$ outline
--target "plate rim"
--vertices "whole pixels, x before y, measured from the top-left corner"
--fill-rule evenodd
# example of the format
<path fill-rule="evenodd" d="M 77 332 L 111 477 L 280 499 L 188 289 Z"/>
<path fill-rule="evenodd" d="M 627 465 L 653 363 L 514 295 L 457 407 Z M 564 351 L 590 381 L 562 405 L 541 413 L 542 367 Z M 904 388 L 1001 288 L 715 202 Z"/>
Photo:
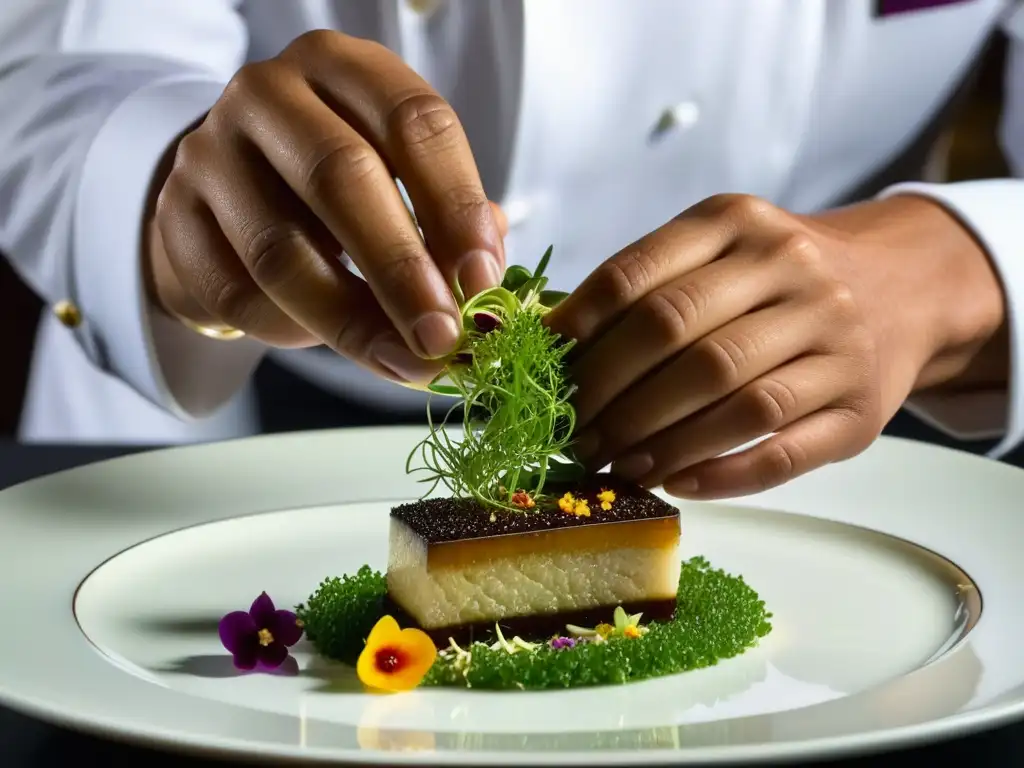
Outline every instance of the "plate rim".
<path fill-rule="evenodd" d="M 684 753 L 674 749 L 622 750 L 591 752 L 509 752 L 471 751 L 416 753 L 336 749 L 275 744 L 269 752 L 267 744 L 223 737 L 199 737 L 161 726 L 127 724 L 104 716 L 86 715 L 15 691 L 0 677 L 0 702 L 11 709 L 73 730 L 119 741 L 198 755 L 321 764 L 325 762 L 362 763 L 490 765 L 583 765 L 664 764 L 697 761 L 711 765 L 741 760 L 752 764 L 770 761 L 800 761 L 826 755 L 830 757 L 875 753 L 897 746 L 907 746 L 997 726 L 1024 717 L 1024 695 L 926 722 L 845 735 L 759 745 L 693 747 Z M 132 464 L 195 459 L 207 452 L 219 453 L 241 447 L 264 446 L 286 447 L 286 443 L 296 440 L 299 433 L 287 435 L 264 435 L 214 443 L 157 448 L 110 458 L 19 483 L 0 492 L 0 532 L 4 525 L 12 498 L 46 491 L 46 487 L 93 474 L 129 472 Z M 955 461 L 1011 472 L 1021 474 L 1016 479 L 1023 489 L 1024 472 L 965 452 L 899 438 L 883 437 L 862 456 L 887 451 L 886 446 L 901 445 L 923 455 L 955 457 Z M 373 436 L 408 435 L 417 427 L 354 428 L 300 433 L 303 440 L 335 440 L 356 443 L 360 433 Z M 742 505 L 781 509 L 772 499 L 779 495 L 770 492 L 737 500 Z M 180 525 L 171 523 L 153 537 L 219 520 L 243 516 L 234 514 Z M 952 561 L 974 579 L 971 569 L 943 552 L 935 553 Z M 74 586 L 73 593 L 90 573 L 116 551 L 81 575 Z M 375 498 L 335 500 L 331 503 L 379 500 Z M 811 517 L 819 516 L 782 508 L 783 512 Z M 144 542 L 140 539 L 120 548 L 118 552 Z M 281 508 L 243 513 L 251 516 Z M 73 617 L 73 594 L 67 608 Z M 909 539 L 913 544 L 931 549 L 919 541 Z"/>

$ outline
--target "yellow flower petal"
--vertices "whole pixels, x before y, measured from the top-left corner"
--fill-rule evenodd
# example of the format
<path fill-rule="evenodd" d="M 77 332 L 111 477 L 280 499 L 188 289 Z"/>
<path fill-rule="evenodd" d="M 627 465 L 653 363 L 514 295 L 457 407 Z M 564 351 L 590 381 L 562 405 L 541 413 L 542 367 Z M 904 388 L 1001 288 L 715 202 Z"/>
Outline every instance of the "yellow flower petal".
<path fill-rule="evenodd" d="M 374 646 L 378 646 L 396 637 L 401 633 L 401 629 L 396 619 L 389 615 L 385 615 L 379 620 L 372 629 L 366 641 L 366 647 Z"/>
<path fill-rule="evenodd" d="M 399 691 L 410 690 L 418 686 L 435 661 L 437 650 L 432 640 L 422 630 L 411 628 L 401 629 L 393 617 L 385 616 L 375 625 L 357 662 L 357 674 L 362 683 L 371 688 L 384 691 Z"/>

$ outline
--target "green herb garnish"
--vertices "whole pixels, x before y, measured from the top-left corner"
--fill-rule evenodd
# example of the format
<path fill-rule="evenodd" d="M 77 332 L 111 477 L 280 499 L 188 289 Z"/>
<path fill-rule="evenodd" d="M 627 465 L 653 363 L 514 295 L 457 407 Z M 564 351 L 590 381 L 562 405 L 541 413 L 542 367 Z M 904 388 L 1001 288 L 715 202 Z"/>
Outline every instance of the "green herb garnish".
<path fill-rule="evenodd" d="M 462 303 L 464 341 L 443 372 L 428 386 L 429 392 L 459 398 L 438 425 L 433 422 L 428 404 L 429 434 L 408 456 L 407 473 L 424 472 L 429 494 L 442 482 L 456 498 L 472 497 L 484 506 L 523 511 L 545 500 L 543 489 L 550 479 L 572 479 L 582 476 L 582 467 L 567 454 L 575 424 L 575 412 L 569 400 L 573 392 L 564 360 L 572 345 L 544 326 L 543 318 L 566 294 L 546 290 L 545 270 L 552 254 L 549 247 L 534 273 L 521 266 L 509 267 L 501 284 Z M 452 438 L 446 427 L 461 409 L 462 438 Z M 421 466 L 412 466 L 418 456 Z"/>
<path fill-rule="evenodd" d="M 616 636 L 603 643 L 583 643 L 564 650 L 545 645 L 510 654 L 501 644 L 475 643 L 466 648 L 470 659 L 438 658 L 422 685 L 496 690 L 565 688 L 625 683 L 707 667 L 742 653 L 771 631 L 770 614 L 756 592 L 743 579 L 712 568 L 706 559 L 698 556 L 682 564 L 675 619 L 649 623 L 641 637 Z M 355 577 L 327 580 L 298 612 L 318 653 L 351 664 L 362 648 L 363 640 L 384 611 L 380 598 L 386 589 L 384 576 L 364 566 Z"/>
<path fill-rule="evenodd" d="M 354 575 L 325 579 L 307 601 L 296 608 L 296 616 L 303 624 L 307 638 L 328 657 L 351 664 L 355 663 L 365 644 L 366 639 L 374 625 L 383 614 L 383 599 L 387 590 L 385 577 L 364 565 Z"/>

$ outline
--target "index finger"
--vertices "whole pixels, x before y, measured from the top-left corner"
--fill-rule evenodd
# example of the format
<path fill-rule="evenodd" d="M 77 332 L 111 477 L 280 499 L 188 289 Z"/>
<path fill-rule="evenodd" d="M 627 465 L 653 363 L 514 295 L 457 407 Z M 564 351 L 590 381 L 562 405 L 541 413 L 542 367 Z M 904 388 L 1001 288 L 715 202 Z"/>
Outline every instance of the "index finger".
<path fill-rule="evenodd" d="M 431 256 L 451 286 L 459 285 L 467 296 L 498 284 L 504 271 L 504 250 L 499 226 L 486 195 L 467 136 L 453 108 L 392 51 L 374 42 L 340 36 L 329 46 L 331 55 L 314 57 L 302 62 L 303 69 L 314 80 L 322 97 L 374 147 L 407 189 Z"/>
<path fill-rule="evenodd" d="M 562 335 L 586 344 L 602 334 L 620 320 L 629 308 L 646 295 L 674 280 L 716 259 L 736 242 L 742 225 L 740 217 L 732 215 L 733 202 L 713 198 L 684 212 L 661 227 L 625 248 L 604 262 L 548 315 L 549 328 Z"/>

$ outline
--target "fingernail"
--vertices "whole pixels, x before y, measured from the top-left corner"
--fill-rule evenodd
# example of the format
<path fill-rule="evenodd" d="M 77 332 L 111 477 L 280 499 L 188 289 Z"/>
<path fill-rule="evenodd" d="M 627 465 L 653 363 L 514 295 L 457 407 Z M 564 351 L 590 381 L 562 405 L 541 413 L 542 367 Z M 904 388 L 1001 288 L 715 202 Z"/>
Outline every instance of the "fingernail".
<path fill-rule="evenodd" d="M 572 449 L 576 456 L 582 461 L 586 461 L 597 454 L 599 447 L 599 441 L 598 436 L 591 432 L 579 435 L 574 441 L 572 445 Z"/>
<path fill-rule="evenodd" d="M 404 382 L 409 383 L 428 381 L 437 373 L 437 365 L 424 360 L 412 352 L 396 335 L 388 334 L 373 342 L 371 349 L 371 355 L 379 364 Z"/>
<path fill-rule="evenodd" d="M 442 357 L 453 351 L 460 337 L 460 330 L 459 326 L 453 317 L 443 312 L 436 311 L 425 314 L 413 325 L 413 335 L 420 349 L 422 356 L 429 359 Z"/>
<path fill-rule="evenodd" d="M 654 463 L 652 457 L 648 454 L 633 454 L 613 463 L 611 469 L 613 473 L 627 480 L 634 480 L 638 479 L 649 472 L 653 467 Z"/>
<path fill-rule="evenodd" d="M 459 285 L 465 297 L 469 298 L 500 283 L 501 277 L 497 256 L 485 250 L 475 250 L 465 255 L 459 263 L 457 277 Z"/>

